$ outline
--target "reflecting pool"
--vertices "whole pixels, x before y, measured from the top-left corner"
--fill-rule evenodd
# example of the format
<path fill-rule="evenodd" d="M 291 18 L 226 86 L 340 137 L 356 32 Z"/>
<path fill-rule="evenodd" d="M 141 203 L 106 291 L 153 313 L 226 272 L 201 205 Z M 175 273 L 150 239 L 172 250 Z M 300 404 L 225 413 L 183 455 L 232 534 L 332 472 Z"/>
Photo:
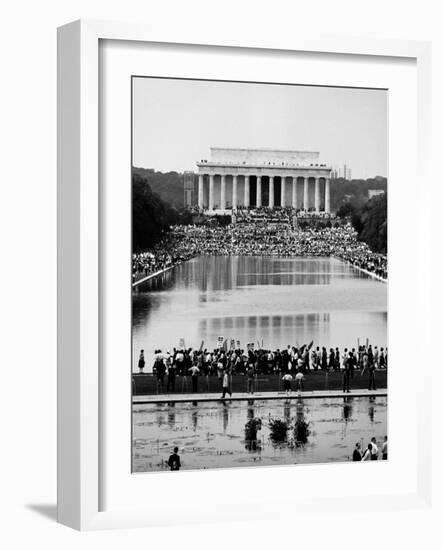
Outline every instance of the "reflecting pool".
<path fill-rule="evenodd" d="M 374 435 L 380 444 L 387 433 L 387 397 L 348 397 L 342 398 L 294 398 L 285 400 L 251 400 L 239 401 L 133 405 L 133 472 L 145 472 L 167 470 L 166 462 L 174 447 L 178 445 L 183 469 L 195 469 L 334 462 L 351 460 L 353 449 L 358 440 L 364 449 Z M 286 436 L 282 441 L 275 441 L 272 437 L 271 420 L 283 420 L 289 427 Z M 254 432 L 246 429 L 246 424 L 250 422 L 261 427 Z"/>
<path fill-rule="evenodd" d="M 240 341 L 242 348 L 250 342 L 263 342 L 265 347 L 279 348 L 314 341 L 316 345 L 330 347 L 356 347 L 358 339 L 365 344 L 367 337 L 374 346 L 385 347 L 387 343 L 387 285 L 335 258 L 291 258 L 236 256 L 203 256 L 192 259 L 137 287 L 133 293 L 133 371 L 137 371 L 137 361 L 140 348 L 145 350 L 147 372 L 151 371 L 154 349 L 171 350 L 179 345 L 180 339 L 184 339 L 186 347 L 199 348 L 202 340 L 206 348 L 215 348 L 218 336 Z"/>

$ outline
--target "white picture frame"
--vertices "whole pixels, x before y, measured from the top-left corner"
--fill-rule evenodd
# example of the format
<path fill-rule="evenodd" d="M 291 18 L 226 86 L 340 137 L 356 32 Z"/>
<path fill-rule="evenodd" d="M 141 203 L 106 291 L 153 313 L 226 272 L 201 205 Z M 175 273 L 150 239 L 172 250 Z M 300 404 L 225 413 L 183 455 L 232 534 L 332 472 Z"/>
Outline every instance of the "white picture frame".
<path fill-rule="evenodd" d="M 206 36 L 203 28 L 184 28 L 178 33 L 168 34 L 166 24 L 149 27 L 116 22 L 76 21 L 60 28 L 58 32 L 58 522 L 80 530 L 146 526 L 193 520 L 185 515 L 180 518 L 172 513 L 163 520 L 154 513 L 153 507 L 133 508 L 124 501 L 119 509 L 103 510 L 100 495 L 102 451 L 100 428 L 100 395 L 100 336 L 101 332 L 100 301 L 104 298 L 100 287 L 101 269 L 100 233 L 99 118 L 99 45 L 101 40 L 124 41 L 129 45 L 142 42 L 176 45 L 200 45 L 242 51 L 249 49 L 284 53 L 298 51 L 322 54 L 408 58 L 415 61 L 417 73 L 417 104 L 418 122 L 416 135 L 418 172 L 423 181 L 430 182 L 429 154 L 430 142 L 429 122 L 431 115 L 430 92 L 430 44 L 425 42 L 378 40 L 349 37 L 305 37 L 299 34 L 269 39 L 262 33 L 245 32 L 241 37 L 223 29 L 216 35 Z M 416 440 L 423 445 L 416 445 L 416 490 L 406 494 L 389 494 L 382 499 L 382 505 L 387 508 L 427 506 L 431 498 L 431 434 L 427 420 L 431 406 L 428 395 L 416 387 Z M 419 225 L 419 241 L 426 244 L 420 251 L 420 270 L 416 276 L 420 294 L 416 307 L 422 315 L 422 329 L 430 339 L 431 262 L 430 257 L 431 241 L 429 212 L 424 203 L 431 204 L 431 185 L 427 184 L 418 190 L 422 199 L 416 208 L 416 221 Z M 306 502 L 304 512 L 317 512 L 330 506 L 330 499 L 316 497 Z M 374 494 L 359 501 L 348 496 L 339 498 L 340 506 L 357 506 L 369 510 Z M 422 374 L 421 385 L 429 384 L 431 368 Z M 266 498 L 264 493 L 252 517 L 260 518 L 259 510 Z M 217 477 L 228 476 L 230 472 L 219 472 Z M 233 518 L 226 513 L 222 518 L 228 520 Z M 206 520 L 203 514 L 197 521 Z"/>

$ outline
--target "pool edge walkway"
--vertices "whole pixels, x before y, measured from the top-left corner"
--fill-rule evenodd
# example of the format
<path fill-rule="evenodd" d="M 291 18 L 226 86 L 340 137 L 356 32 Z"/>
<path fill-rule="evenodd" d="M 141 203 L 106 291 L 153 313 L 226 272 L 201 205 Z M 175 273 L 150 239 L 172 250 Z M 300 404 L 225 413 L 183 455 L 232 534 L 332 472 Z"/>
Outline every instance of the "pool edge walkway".
<path fill-rule="evenodd" d="M 244 392 L 234 394 L 223 399 L 220 394 L 214 393 L 174 394 L 142 395 L 132 397 L 132 405 L 167 403 L 221 401 L 265 400 L 266 399 L 286 399 L 309 398 L 333 398 L 356 397 L 384 397 L 388 395 L 387 388 L 376 390 L 350 390 L 350 393 L 345 393 L 340 390 L 324 390 L 297 392 L 293 391 L 288 395 L 284 392 L 258 392 L 253 394 L 249 394 Z"/>

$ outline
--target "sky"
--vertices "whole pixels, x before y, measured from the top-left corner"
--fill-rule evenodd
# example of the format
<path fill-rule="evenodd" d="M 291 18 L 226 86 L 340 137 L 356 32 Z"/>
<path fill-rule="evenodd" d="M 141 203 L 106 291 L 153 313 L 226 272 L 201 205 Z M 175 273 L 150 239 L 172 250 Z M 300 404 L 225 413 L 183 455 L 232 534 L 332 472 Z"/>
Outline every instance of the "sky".
<path fill-rule="evenodd" d="M 197 170 L 196 162 L 202 159 L 210 159 L 210 147 L 265 148 L 320 151 L 320 161 L 340 168 L 345 164 L 351 168 L 353 179 L 387 175 L 388 164 L 388 91 L 382 90 L 210 81 L 167 79 L 138 77 L 133 79 L 133 165 L 165 172 L 172 171 Z"/>

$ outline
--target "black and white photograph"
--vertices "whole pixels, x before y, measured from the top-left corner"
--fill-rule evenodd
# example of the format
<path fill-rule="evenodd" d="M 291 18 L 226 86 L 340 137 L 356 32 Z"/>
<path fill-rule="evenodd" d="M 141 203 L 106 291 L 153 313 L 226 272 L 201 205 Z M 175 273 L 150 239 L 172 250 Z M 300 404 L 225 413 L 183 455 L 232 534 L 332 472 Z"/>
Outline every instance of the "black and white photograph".
<path fill-rule="evenodd" d="M 132 372 L 133 472 L 267 466 L 289 464 L 384 460 L 388 459 L 387 392 L 388 354 L 387 329 L 387 90 L 132 77 Z"/>
<path fill-rule="evenodd" d="M 442 490 L 436 456 L 441 456 L 439 389 L 442 385 L 438 340 L 441 305 L 440 207 L 442 200 L 438 138 L 442 128 L 442 40 L 438 4 L 433 0 L 418 3 L 374 2 L 367 7 L 347 0 L 261 3 L 251 0 L 139 2 L 33 3 L 26 1 L 7 5 L 3 32 L 5 85 L 1 89 L 4 162 L 2 226 L 3 246 L 3 413 L 2 548 L 44 548 L 84 549 L 156 546 L 162 550 L 218 550 L 228 545 L 257 550 L 297 545 L 332 550 L 350 545 L 360 550 L 389 547 L 434 549 L 440 537 Z"/>

